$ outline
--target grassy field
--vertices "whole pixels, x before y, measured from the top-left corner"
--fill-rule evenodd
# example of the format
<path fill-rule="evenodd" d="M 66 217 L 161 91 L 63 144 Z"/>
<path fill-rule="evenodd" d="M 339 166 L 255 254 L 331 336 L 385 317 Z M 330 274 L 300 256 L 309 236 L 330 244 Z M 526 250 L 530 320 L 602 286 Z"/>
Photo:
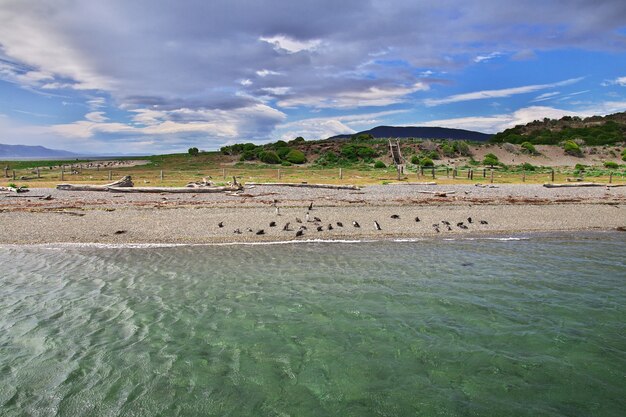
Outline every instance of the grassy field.
<path fill-rule="evenodd" d="M 60 183 L 91 184 L 103 184 L 126 175 L 131 175 L 136 186 L 183 186 L 189 182 L 209 177 L 218 185 L 232 180 L 233 175 L 240 182 L 299 182 L 361 185 L 421 181 L 435 181 L 442 184 L 451 183 L 491 183 L 492 175 L 490 168 L 473 167 L 473 179 L 468 178 L 469 167 L 457 168 L 456 175 L 452 166 L 437 166 L 433 177 L 432 168 L 424 168 L 423 172 L 415 166 L 409 164 L 404 174 L 399 179 L 394 167 L 376 169 L 366 164 L 353 164 L 340 167 L 322 167 L 315 165 L 290 166 L 268 165 L 257 163 L 240 163 L 217 152 L 208 152 L 194 156 L 179 154 L 153 156 L 138 158 L 149 163 L 135 166 L 87 167 L 88 161 L 67 160 L 63 161 L 0 161 L 0 186 L 13 185 L 35 187 L 54 187 Z M 567 169 L 555 167 L 554 182 L 563 182 L 572 177 L 581 177 L 590 181 L 608 183 L 612 174 L 612 183 L 626 183 L 626 174 L 623 168 L 615 170 L 593 167 L 582 173 L 572 168 Z M 552 169 L 544 167 L 534 171 L 523 171 L 512 165 L 505 169 L 494 169 L 493 174 L 493 183 L 542 183 L 552 181 Z M 92 161 L 92 163 L 102 165 L 102 161 Z M 64 173 L 61 180 L 61 168 L 62 164 Z"/>

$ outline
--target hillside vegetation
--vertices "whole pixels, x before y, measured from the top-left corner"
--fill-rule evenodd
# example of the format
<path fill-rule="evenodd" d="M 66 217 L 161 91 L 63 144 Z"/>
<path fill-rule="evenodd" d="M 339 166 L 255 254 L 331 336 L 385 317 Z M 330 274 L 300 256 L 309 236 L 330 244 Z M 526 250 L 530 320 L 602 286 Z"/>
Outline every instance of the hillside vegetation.
<path fill-rule="evenodd" d="M 594 116 L 585 118 L 566 116 L 558 120 L 545 118 L 541 121 L 537 120 L 525 125 L 519 125 L 494 135 L 489 141 L 493 143 L 509 143 L 520 144 L 527 142 L 532 144 L 557 145 L 570 141 L 581 145 L 596 146 L 617 144 L 626 140 L 626 112 L 603 116 Z"/>

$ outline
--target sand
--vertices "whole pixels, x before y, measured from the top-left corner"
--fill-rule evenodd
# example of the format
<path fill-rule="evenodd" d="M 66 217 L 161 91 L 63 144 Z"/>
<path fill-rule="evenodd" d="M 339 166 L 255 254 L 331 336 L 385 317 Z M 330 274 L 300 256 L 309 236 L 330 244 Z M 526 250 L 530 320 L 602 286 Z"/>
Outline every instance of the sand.
<path fill-rule="evenodd" d="M 7 244 L 72 243 L 170 243 L 175 244 L 249 242 L 331 239 L 378 239 L 507 235 L 538 232 L 595 230 L 613 230 L 626 227 L 626 187 L 608 189 L 604 187 L 556 189 L 548 189 L 538 185 L 499 185 L 495 188 L 483 188 L 470 185 L 432 186 L 410 185 L 367 186 L 358 191 L 311 189 L 280 187 L 257 187 L 245 190 L 241 197 L 218 194 L 117 194 L 97 192 L 72 192 L 49 189 L 33 189 L 24 195 L 4 194 L 0 196 L 0 242 Z M 436 197 L 416 191 L 446 191 L 448 197 Z M 300 225 L 307 228 L 300 237 L 295 237 Z M 313 209 L 306 220 L 307 207 L 312 201 Z M 374 221 L 379 223 L 383 230 L 375 230 Z M 361 224 L 359 228 L 352 226 L 353 220 Z M 288 221 L 290 225 L 287 231 L 282 230 Z M 450 231 L 442 221 L 451 223 Z M 274 201 L 280 209 L 277 216 Z M 467 228 L 456 226 L 461 221 Z"/>

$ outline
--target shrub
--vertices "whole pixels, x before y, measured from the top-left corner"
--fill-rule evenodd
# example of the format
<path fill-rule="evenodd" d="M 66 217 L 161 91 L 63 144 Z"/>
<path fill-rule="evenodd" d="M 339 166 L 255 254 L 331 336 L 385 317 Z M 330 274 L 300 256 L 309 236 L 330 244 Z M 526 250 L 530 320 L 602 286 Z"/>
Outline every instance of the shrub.
<path fill-rule="evenodd" d="M 304 138 L 299 136 L 292 140 L 287 143 L 290 145 L 295 145 L 300 144 L 304 142 L 305 142 L 305 140 Z"/>
<path fill-rule="evenodd" d="M 442 154 L 447 157 L 454 157 L 456 153 L 454 148 L 452 145 L 448 144 L 444 144 L 441 148 Z"/>
<path fill-rule="evenodd" d="M 197 156 L 199 153 L 199 149 L 196 147 L 191 147 L 193 148 L 189 148 L 188 151 L 189 155 L 193 156 Z"/>
<path fill-rule="evenodd" d="M 424 157 L 420 159 L 420 164 L 421 166 L 430 167 L 434 166 L 434 164 L 433 160 L 427 157 Z"/>
<path fill-rule="evenodd" d="M 339 159 L 336 153 L 332 151 L 325 151 L 315 162 L 316 164 L 324 166 L 337 163 Z"/>
<path fill-rule="evenodd" d="M 280 140 L 275 143 L 274 144 L 274 148 L 279 149 L 277 148 L 281 148 L 288 147 L 288 146 L 287 142 L 283 141 L 284 140 Z"/>
<path fill-rule="evenodd" d="M 525 171 L 535 171 L 536 169 L 537 168 L 533 165 L 529 163 L 522 163 L 520 167 Z"/>
<path fill-rule="evenodd" d="M 373 157 L 377 156 L 377 152 L 372 148 L 368 146 L 364 145 L 356 144 L 346 144 L 341 149 L 341 156 L 349 160 L 354 161 L 360 158 L 363 159 L 373 158 Z"/>
<path fill-rule="evenodd" d="M 609 161 L 605 161 L 604 163 L 604 167 L 610 169 L 616 169 L 620 166 L 615 162 Z"/>
<path fill-rule="evenodd" d="M 252 160 L 256 158 L 256 155 L 254 151 L 253 150 L 243 151 L 241 158 L 240 156 L 240 161 L 251 160 Z"/>
<path fill-rule="evenodd" d="M 285 160 L 291 163 L 296 164 L 302 164 L 306 162 L 306 158 L 304 153 L 301 151 L 294 149 L 293 149 L 285 156 Z"/>
<path fill-rule="evenodd" d="M 415 165 L 419 165 L 420 163 L 420 159 L 418 155 L 413 155 L 411 158 L 410 162 Z"/>
<path fill-rule="evenodd" d="M 626 149 L 625 149 L 621 152 L 622 160 L 625 161 L 626 161 Z"/>
<path fill-rule="evenodd" d="M 497 156 L 491 153 L 487 153 L 489 154 L 486 154 L 483 161 L 483 165 L 488 165 L 494 167 L 492 166 L 497 165 L 499 164 L 499 160 Z"/>
<path fill-rule="evenodd" d="M 269 164 L 278 164 L 281 162 L 279 157 L 275 152 L 271 151 L 264 151 L 259 154 L 259 159 L 263 162 Z"/>
<path fill-rule="evenodd" d="M 375 168 L 381 169 L 382 168 L 386 168 L 386 165 L 381 161 L 379 160 L 375 162 L 374 167 Z"/>
<path fill-rule="evenodd" d="M 520 145 L 522 149 L 522 152 L 533 155 L 536 155 L 537 153 L 535 146 L 532 143 L 528 142 L 524 142 Z"/>
<path fill-rule="evenodd" d="M 436 150 L 432 150 L 432 151 L 427 152 L 425 156 L 433 160 L 437 160 L 440 159 L 440 155 L 439 154 Z"/>
<path fill-rule="evenodd" d="M 242 145 L 242 147 L 244 152 L 248 151 L 252 151 L 256 149 L 257 147 L 258 146 L 253 143 L 246 143 Z"/>
<path fill-rule="evenodd" d="M 582 156 L 582 151 L 578 144 L 571 140 L 569 140 L 564 143 L 563 147 L 566 154 L 579 157 Z"/>
<path fill-rule="evenodd" d="M 437 148 L 437 144 L 431 140 L 426 140 L 422 142 L 420 146 L 421 149 L 427 151 L 435 151 Z"/>
<path fill-rule="evenodd" d="M 457 141 L 453 142 L 453 147 L 456 153 L 457 152 L 459 155 L 464 156 L 470 156 L 471 154 L 469 147 L 469 145 L 464 141 Z"/>
<path fill-rule="evenodd" d="M 279 157 L 280 159 L 284 159 L 291 150 L 289 147 L 281 147 L 276 149 L 276 153 Z"/>
<path fill-rule="evenodd" d="M 292 163 L 291 163 L 287 161 L 282 161 L 281 164 L 281 166 L 292 166 Z"/>

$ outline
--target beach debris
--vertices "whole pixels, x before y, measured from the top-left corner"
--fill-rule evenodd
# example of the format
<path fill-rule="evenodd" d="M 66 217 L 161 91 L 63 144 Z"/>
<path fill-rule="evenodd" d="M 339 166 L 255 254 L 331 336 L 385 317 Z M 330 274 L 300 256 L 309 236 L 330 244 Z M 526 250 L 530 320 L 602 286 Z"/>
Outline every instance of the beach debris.
<path fill-rule="evenodd" d="M 125 176 L 120 179 L 111 183 L 103 185 L 81 185 L 63 184 L 59 184 L 55 187 L 59 190 L 72 191 L 108 191 L 112 187 L 124 188 L 127 187 L 133 187 L 134 185 L 131 176 Z"/>
<path fill-rule="evenodd" d="M 203 178 L 202 181 L 198 182 L 191 182 L 186 185 L 186 187 L 193 188 L 198 188 L 202 187 L 213 186 L 213 181 L 212 183 L 210 175 L 208 178 L 206 177 Z"/>
<path fill-rule="evenodd" d="M 119 180 L 105 185 L 86 185 L 58 184 L 56 188 L 59 190 L 72 191 L 104 191 L 122 193 L 208 193 L 231 192 L 241 191 L 244 187 L 235 180 L 233 176 L 233 182 L 226 186 L 210 186 L 172 187 L 135 187 L 130 176 L 125 176 Z"/>
<path fill-rule="evenodd" d="M 295 187 L 320 188 L 332 189 L 341 190 L 360 190 L 360 187 L 353 185 L 345 185 L 323 184 L 319 184 L 297 183 L 246 183 L 246 186 L 272 186 Z"/>
<path fill-rule="evenodd" d="M 448 194 L 455 194 L 455 191 L 434 191 L 418 190 L 417 193 L 428 194 L 435 195 L 433 196 L 440 197 L 447 197 Z"/>
<path fill-rule="evenodd" d="M 603 184 L 591 182 L 578 182 L 576 183 L 545 183 L 542 185 L 546 188 L 555 188 L 576 187 L 593 187 L 606 186 L 606 184 Z"/>

